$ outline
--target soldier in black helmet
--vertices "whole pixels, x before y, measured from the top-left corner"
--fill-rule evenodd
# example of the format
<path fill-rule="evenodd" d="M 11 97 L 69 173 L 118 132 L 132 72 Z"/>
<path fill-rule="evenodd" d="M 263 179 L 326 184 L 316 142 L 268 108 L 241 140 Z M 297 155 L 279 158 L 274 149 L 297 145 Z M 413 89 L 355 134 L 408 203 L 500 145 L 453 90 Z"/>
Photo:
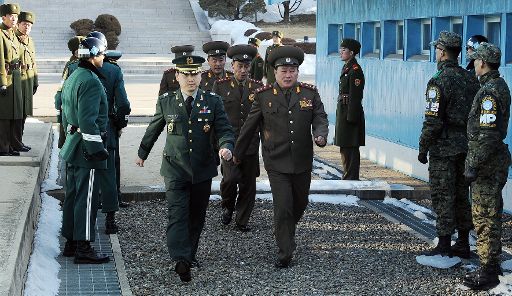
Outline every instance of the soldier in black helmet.
<path fill-rule="evenodd" d="M 203 45 L 203 50 L 208 56 L 207 61 L 210 69 L 203 72 L 201 76 L 201 83 L 200 88 L 205 91 L 211 91 L 216 80 L 227 78 L 233 76 L 233 72 L 225 70 L 226 56 L 226 52 L 230 45 L 229 43 L 222 41 L 211 41 Z"/>
<path fill-rule="evenodd" d="M 176 68 L 172 67 L 164 71 L 161 81 L 158 95 L 161 95 L 166 92 L 171 92 L 179 89 L 179 84 L 176 78 Z M 171 52 L 175 54 L 175 58 L 187 55 L 191 55 L 194 50 L 194 45 L 183 45 L 181 46 L 175 46 L 171 48 Z"/>
<path fill-rule="evenodd" d="M 263 69 L 264 63 L 263 59 L 259 53 L 257 52 L 255 57 L 254 58 L 251 63 L 250 74 L 250 78 L 258 80 L 262 81 L 263 77 Z M 257 50 L 260 45 L 261 41 L 257 38 L 249 38 L 248 43 L 250 45 L 256 48 Z"/>

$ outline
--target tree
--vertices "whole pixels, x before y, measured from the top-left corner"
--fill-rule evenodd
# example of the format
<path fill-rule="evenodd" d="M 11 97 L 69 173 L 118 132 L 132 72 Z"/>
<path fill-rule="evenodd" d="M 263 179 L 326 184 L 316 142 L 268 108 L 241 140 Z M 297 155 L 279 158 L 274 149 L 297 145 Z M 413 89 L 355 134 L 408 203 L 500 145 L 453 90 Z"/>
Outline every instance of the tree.
<path fill-rule="evenodd" d="M 213 0 L 199 0 L 199 4 L 201 8 L 208 11 L 208 16 L 213 17 L 221 17 L 225 19 L 238 20 L 244 17 L 255 15 L 258 12 L 266 12 L 264 0 L 227 0 L 223 1 Z"/>
<path fill-rule="evenodd" d="M 301 4 L 302 0 L 294 0 L 292 4 L 291 5 L 291 1 L 287 0 L 289 1 L 285 1 L 282 3 L 284 11 L 282 13 L 280 5 L 278 3 L 278 7 L 280 15 L 283 19 L 284 22 L 290 22 L 290 14 L 294 12 L 298 9 Z"/>
<path fill-rule="evenodd" d="M 258 21 L 257 16 L 257 12 L 264 13 L 268 10 L 266 10 L 266 4 L 264 0 L 249 0 L 243 7 L 241 11 L 243 17 L 246 17 L 254 15 L 254 19 L 256 23 Z"/>

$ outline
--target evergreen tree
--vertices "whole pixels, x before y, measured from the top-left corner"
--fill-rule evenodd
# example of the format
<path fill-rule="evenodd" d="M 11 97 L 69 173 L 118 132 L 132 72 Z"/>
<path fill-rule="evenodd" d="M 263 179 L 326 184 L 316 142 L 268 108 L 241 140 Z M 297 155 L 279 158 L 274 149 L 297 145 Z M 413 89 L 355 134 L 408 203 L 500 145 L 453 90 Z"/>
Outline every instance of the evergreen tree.
<path fill-rule="evenodd" d="M 244 17 L 253 15 L 257 12 L 266 12 L 264 0 L 226 0 L 222 1 L 214 0 L 199 0 L 199 4 L 201 8 L 208 11 L 208 16 L 213 17 L 220 17 L 226 19 L 234 20 L 238 20 Z"/>

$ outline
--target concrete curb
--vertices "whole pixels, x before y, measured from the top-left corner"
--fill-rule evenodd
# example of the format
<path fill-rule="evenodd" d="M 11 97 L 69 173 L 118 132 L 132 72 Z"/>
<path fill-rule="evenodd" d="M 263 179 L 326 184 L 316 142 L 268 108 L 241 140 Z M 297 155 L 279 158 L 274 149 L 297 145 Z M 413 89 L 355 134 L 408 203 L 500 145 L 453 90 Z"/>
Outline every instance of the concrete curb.
<path fill-rule="evenodd" d="M 117 272 L 122 295 L 125 296 L 133 296 L 126 273 L 125 266 L 119 241 L 117 234 L 110 234 L 110 240 L 112 245 L 112 249 L 115 261 L 115 264 Z"/>

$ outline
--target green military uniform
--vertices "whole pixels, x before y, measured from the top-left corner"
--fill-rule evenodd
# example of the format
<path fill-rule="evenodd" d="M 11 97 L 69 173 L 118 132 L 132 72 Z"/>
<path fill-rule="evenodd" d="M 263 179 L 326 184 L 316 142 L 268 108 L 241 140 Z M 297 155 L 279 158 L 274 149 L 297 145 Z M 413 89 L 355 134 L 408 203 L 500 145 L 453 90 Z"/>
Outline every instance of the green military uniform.
<path fill-rule="evenodd" d="M 257 131 L 252 138 L 252 142 L 246 153 L 246 157 L 243 163 L 236 165 L 231 161 L 222 161 L 221 169 L 223 177 L 220 184 L 220 188 L 222 200 L 221 203 L 222 207 L 228 211 L 230 217 L 223 223 L 228 224 L 231 219 L 231 215 L 236 207 L 236 224 L 239 229 L 243 231 L 248 231 L 247 225 L 254 207 L 256 191 L 256 177 L 259 176 L 259 136 Z M 238 81 L 234 76 L 216 81 L 213 88 L 213 92 L 221 96 L 227 116 L 231 125 L 234 129 L 236 140 L 245 121 L 248 115 L 254 100 L 254 91 L 264 85 L 259 81 L 248 78 L 242 81 Z M 229 48 L 227 54 L 233 61 L 249 64 L 257 52 L 255 48 L 248 45 L 236 45 Z"/>
<path fill-rule="evenodd" d="M 232 129 L 226 116 L 220 97 L 212 93 L 197 89 L 195 96 L 184 98 L 181 90 L 169 93 L 165 93 L 158 98 L 154 117 L 148 127 L 140 145 L 138 152 L 139 159 L 146 159 L 162 130 L 166 129 L 166 139 L 160 172 L 164 177 L 166 189 L 166 197 L 168 209 L 167 244 L 169 252 L 172 258 L 188 266 L 191 262 L 195 260 L 200 236 L 203 228 L 211 187 L 211 179 L 217 175 L 217 165 L 214 156 L 214 148 L 210 139 L 212 134 L 216 135 L 220 147 L 232 150 L 234 142 Z M 205 59 L 197 56 L 188 56 L 172 60 L 180 71 L 195 73 Z M 177 264 L 176 271 L 181 275 Z M 192 103 L 191 107 L 186 107 L 188 103 Z M 191 108 L 189 115 L 187 109 Z"/>
<path fill-rule="evenodd" d="M 212 90 L 215 81 L 220 79 L 224 79 L 233 76 L 233 72 L 224 70 L 219 74 L 215 74 L 211 69 L 204 71 L 201 75 L 201 82 L 200 87 L 202 90 L 207 92 Z M 214 41 L 203 44 L 203 51 L 210 57 L 226 57 L 226 52 L 230 45 L 226 42 L 220 41 Z"/>
<path fill-rule="evenodd" d="M 201 75 L 201 83 L 200 88 L 205 91 L 207 92 L 212 90 L 214 85 L 215 81 L 222 79 L 228 78 L 233 76 L 233 72 L 232 72 L 228 70 L 224 70 L 221 74 L 217 75 L 210 70 L 205 70 Z"/>
<path fill-rule="evenodd" d="M 273 84 L 275 81 L 275 76 L 274 69 L 268 59 L 268 58 L 270 54 L 274 49 L 279 47 L 283 44 L 279 43 L 277 44 L 273 44 L 267 47 L 264 60 L 263 71 L 263 77 L 266 77 L 266 83 L 269 84 Z M 272 34 L 273 38 L 275 36 L 281 38 L 283 38 L 283 33 L 278 31 L 273 31 Z"/>
<path fill-rule="evenodd" d="M 102 76 L 89 61 L 81 61 L 78 68 L 65 82 L 62 88 L 62 123 L 68 134 L 60 153 L 67 164 L 67 171 L 66 194 L 63 209 L 63 218 L 62 235 L 70 241 L 95 241 L 95 226 L 99 189 L 98 182 L 99 178 L 95 178 L 97 170 L 107 169 L 106 157 L 107 153 L 100 134 L 106 132 L 108 125 L 108 105 L 105 90 L 98 77 Z"/>
<path fill-rule="evenodd" d="M 22 133 L 22 124 L 24 112 L 24 104 L 21 85 L 20 58 L 21 51 L 19 42 L 13 28 L 9 28 L 4 22 L 0 26 L 1 33 L 0 48 L 0 86 L 6 87 L 5 94 L 0 94 L 0 99 L 2 102 L 2 108 L 0 108 L 0 155 L 19 155 L 19 151 L 22 147 L 21 137 Z M 18 4 L 2 4 L 0 7 L 0 13 L 4 16 L 8 14 L 20 14 L 20 9 Z"/>
<path fill-rule="evenodd" d="M 269 177 L 273 197 L 274 217 L 274 232 L 278 248 L 279 267 L 288 267 L 296 246 L 295 241 L 295 229 L 307 206 L 311 177 L 313 154 L 313 145 L 312 136 L 316 137 L 321 136 L 327 139 L 328 129 L 328 122 L 324 107 L 317 90 L 314 86 L 298 82 L 289 89 L 281 89 L 278 84 L 264 86 L 256 91 L 252 108 L 240 132 L 235 148 L 234 157 L 244 161 L 247 152 L 253 141 L 254 134 L 260 127 L 264 165 Z M 284 46 L 275 50 L 269 58 L 269 62 L 276 68 L 282 65 L 298 66 L 303 62 L 304 54 L 301 49 L 289 46 Z"/>
<path fill-rule="evenodd" d="M 365 146 L 365 118 L 362 103 L 365 80 L 363 72 L 355 57 L 346 62 L 342 69 L 339 82 L 339 92 L 336 115 L 336 128 L 334 144 L 340 147 L 343 169 L 343 180 L 359 180 L 360 160 L 359 146 Z M 359 51 L 361 46 L 358 41 L 351 39 L 344 39 L 340 46 L 348 48 L 353 51 L 355 56 Z"/>
<path fill-rule="evenodd" d="M 436 228 L 439 238 L 448 236 L 447 243 L 456 228 L 460 237 L 463 232 L 465 237 L 472 227 L 471 211 L 468 197 L 468 189 L 464 182 L 464 163 L 467 151 L 467 137 L 466 133 L 467 121 L 471 103 L 479 87 L 477 79 L 464 69 L 459 66 L 457 60 L 448 59 L 437 63 L 438 71 L 428 82 L 425 94 L 426 100 L 425 118 L 419 141 L 419 153 L 425 155 L 429 152 L 429 178 L 431 193 L 432 205 L 437 216 L 436 221 Z M 438 40 L 433 44 L 451 48 L 461 49 L 461 37 L 455 33 L 442 31 Z"/>
<path fill-rule="evenodd" d="M 264 63 L 263 59 L 259 53 L 258 52 L 251 62 L 250 69 L 250 77 L 253 79 L 262 81 L 264 75 L 263 74 Z M 248 43 L 258 48 L 261 42 L 258 38 L 249 38 Z"/>
<path fill-rule="evenodd" d="M 478 238 L 476 244 L 482 270 L 492 275 L 492 284 L 497 285 L 500 271 L 500 256 L 502 248 L 501 238 L 503 205 L 502 190 L 507 180 L 509 167 L 511 163 L 511 158 L 508 146 L 503 141 L 507 135 L 510 112 L 511 97 L 509 88 L 497 70 L 491 70 L 480 77 L 481 88 L 475 96 L 469 115 L 467 133 L 469 142 L 468 147 L 468 154 L 466 160 L 466 179 L 470 174 L 474 175 L 471 188 L 472 198 L 472 208 L 473 220 Z M 481 43 L 478 49 L 469 58 L 496 64 L 500 63 L 501 52 L 498 47 L 487 43 Z M 482 284 L 482 278 L 485 276 L 481 273 L 472 278 L 470 282 L 475 285 Z M 466 275 L 465 284 L 468 277 Z"/>
<path fill-rule="evenodd" d="M 159 92 L 158 94 L 159 96 L 166 92 L 171 92 L 175 91 L 179 89 L 179 84 L 176 78 L 176 72 L 177 72 L 175 68 L 171 68 L 164 71 L 160 84 Z M 171 48 L 171 52 L 175 54 L 175 58 L 186 55 L 191 55 L 194 50 L 194 45 L 185 45 L 183 46 L 175 46 Z"/>

